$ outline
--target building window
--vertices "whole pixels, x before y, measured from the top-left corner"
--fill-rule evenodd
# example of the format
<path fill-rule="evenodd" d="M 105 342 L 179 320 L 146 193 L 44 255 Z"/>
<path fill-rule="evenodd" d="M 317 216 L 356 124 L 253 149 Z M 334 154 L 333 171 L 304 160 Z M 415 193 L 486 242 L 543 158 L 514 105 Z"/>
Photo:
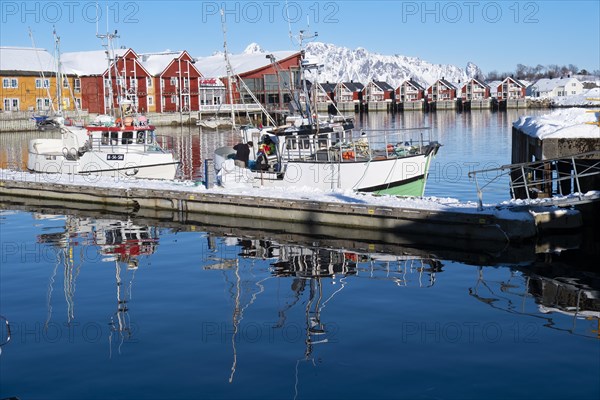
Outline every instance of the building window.
<path fill-rule="evenodd" d="M 170 80 L 170 84 L 173 85 L 177 86 L 177 78 L 175 77 L 171 77 Z"/>
<path fill-rule="evenodd" d="M 18 79 L 14 78 L 3 78 L 3 88 L 18 88 Z"/>
<path fill-rule="evenodd" d="M 39 78 L 35 80 L 35 83 L 36 89 L 49 88 L 49 79 L 39 79 Z"/>
<path fill-rule="evenodd" d="M 171 103 L 176 104 L 177 104 L 177 96 L 173 95 L 171 97 Z"/>
<path fill-rule="evenodd" d="M 109 88 L 111 85 L 110 80 L 106 78 L 104 80 L 104 86 L 105 88 Z"/>
<path fill-rule="evenodd" d="M 165 84 L 166 79 L 160 79 L 160 86 L 161 90 L 164 90 Z"/>
<path fill-rule="evenodd" d="M 137 89 L 137 79 L 133 77 L 130 77 L 130 88 L 133 89 Z"/>
<path fill-rule="evenodd" d="M 15 98 L 5 98 L 3 102 L 5 111 L 19 111 L 19 99 Z"/>
<path fill-rule="evenodd" d="M 67 77 L 63 77 L 63 88 L 69 88 L 69 84 L 68 79 Z"/>
<path fill-rule="evenodd" d="M 76 109 L 80 110 L 82 108 L 81 105 L 81 98 L 75 98 L 75 105 Z"/>
<path fill-rule="evenodd" d="M 81 91 L 81 80 L 78 78 L 77 77 L 74 81 L 74 90 L 77 94 L 78 93 Z"/>
<path fill-rule="evenodd" d="M 36 101 L 36 109 L 39 111 L 46 111 L 50 109 L 50 99 L 48 98 L 37 98 Z"/>
<path fill-rule="evenodd" d="M 146 79 L 147 87 L 149 88 L 153 87 L 153 79 L 151 77 L 147 77 Z"/>
<path fill-rule="evenodd" d="M 154 104 L 154 97 L 152 96 L 148 96 L 147 98 L 148 104 L 149 106 L 153 106 Z"/>

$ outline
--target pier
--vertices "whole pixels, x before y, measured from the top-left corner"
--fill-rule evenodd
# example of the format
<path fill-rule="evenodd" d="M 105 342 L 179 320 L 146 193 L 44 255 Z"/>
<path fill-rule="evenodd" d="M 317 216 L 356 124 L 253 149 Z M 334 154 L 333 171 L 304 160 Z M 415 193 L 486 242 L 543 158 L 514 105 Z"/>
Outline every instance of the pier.
<path fill-rule="evenodd" d="M 275 194 L 258 189 L 238 193 L 195 186 L 192 182 L 178 184 L 153 181 L 138 181 L 116 182 L 112 179 L 96 177 L 64 176 L 4 171 L 0 177 L 0 197 L 16 199 L 61 200 L 68 198 L 70 202 L 93 204 L 103 207 L 113 207 L 135 213 L 141 210 L 150 217 L 185 223 L 206 215 L 223 216 L 237 218 L 249 218 L 255 221 L 277 221 L 284 233 L 288 223 L 308 224 L 312 234 L 318 235 L 331 227 L 363 230 L 374 239 L 381 235 L 408 233 L 473 241 L 485 241 L 509 243 L 519 243 L 535 239 L 544 232 L 569 231 L 580 228 L 583 224 L 581 214 L 575 210 L 539 206 L 523 207 L 487 207 L 479 211 L 475 205 L 455 203 L 446 204 L 426 199 L 406 199 L 384 196 L 360 195 L 350 196 L 344 193 L 323 193 L 320 197 L 312 198 L 306 193 L 291 194 L 287 191 Z"/>

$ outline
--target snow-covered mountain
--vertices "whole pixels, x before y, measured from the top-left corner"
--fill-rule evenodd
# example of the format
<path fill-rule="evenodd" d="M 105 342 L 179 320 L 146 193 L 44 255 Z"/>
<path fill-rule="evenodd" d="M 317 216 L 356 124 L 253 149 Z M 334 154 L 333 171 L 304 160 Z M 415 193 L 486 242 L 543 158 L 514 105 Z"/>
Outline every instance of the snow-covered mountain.
<path fill-rule="evenodd" d="M 385 81 L 394 87 L 399 86 L 404 80 L 412 78 L 426 88 L 440 78 L 444 78 L 448 81 L 454 83 L 463 82 L 473 77 L 482 76 L 482 71 L 473 63 L 469 62 L 464 69 L 454 65 L 444 64 L 433 64 L 416 57 L 410 57 L 399 55 L 384 55 L 370 52 L 364 48 L 350 49 L 320 42 L 312 42 L 307 45 L 306 50 L 307 58 L 312 61 L 323 65 L 318 77 L 318 81 L 340 82 L 353 80 L 363 83 L 373 80 Z"/>
<path fill-rule="evenodd" d="M 404 80 L 412 78 L 426 88 L 434 83 L 437 79 L 444 78 L 448 81 L 454 83 L 463 82 L 473 77 L 483 77 L 482 72 L 478 66 L 469 61 L 464 69 L 451 64 L 433 64 L 416 57 L 409 57 L 398 55 L 384 55 L 370 52 L 363 48 L 352 49 L 319 42 L 311 42 L 306 47 L 306 57 L 311 62 L 324 65 L 319 69 L 318 76 L 315 71 L 306 76 L 310 80 L 324 82 L 328 81 L 334 83 L 353 80 L 357 82 L 365 83 L 374 80 L 385 81 L 393 87 L 399 86 Z M 244 49 L 244 54 L 264 53 L 265 52 L 257 43 L 252 43 Z"/>

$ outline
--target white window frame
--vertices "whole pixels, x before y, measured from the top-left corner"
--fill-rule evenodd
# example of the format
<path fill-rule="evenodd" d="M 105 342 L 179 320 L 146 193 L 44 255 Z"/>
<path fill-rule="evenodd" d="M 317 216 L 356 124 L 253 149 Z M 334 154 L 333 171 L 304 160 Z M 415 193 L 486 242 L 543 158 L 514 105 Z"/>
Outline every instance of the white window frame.
<path fill-rule="evenodd" d="M 11 89 L 18 88 L 18 79 L 16 78 L 5 77 L 7 78 L 3 78 L 3 88 L 6 89 Z"/>
<path fill-rule="evenodd" d="M 151 96 L 151 95 L 147 97 L 148 106 L 154 106 L 154 96 Z"/>
<path fill-rule="evenodd" d="M 50 87 L 50 83 L 49 79 L 43 78 L 45 79 L 40 78 L 36 78 L 35 83 L 36 90 L 37 89 L 45 89 Z"/>
<path fill-rule="evenodd" d="M 77 93 L 81 92 L 81 79 L 79 78 L 75 78 L 74 81 L 74 92 Z"/>
<path fill-rule="evenodd" d="M 147 77 L 146 80 L 147 87 L 149 88 L 153 87 L 153 78 L 151 77 Z"/>

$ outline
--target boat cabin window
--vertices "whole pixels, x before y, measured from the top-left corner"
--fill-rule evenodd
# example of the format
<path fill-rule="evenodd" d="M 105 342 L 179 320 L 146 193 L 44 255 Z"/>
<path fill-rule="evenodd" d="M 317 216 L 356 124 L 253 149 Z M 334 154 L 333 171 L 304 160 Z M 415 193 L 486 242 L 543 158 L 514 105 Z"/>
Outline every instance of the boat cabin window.
<path fill-rule="evenodd" d="M 135 134 L 137 135 L 137 140 L 136 140 L 138 144 L 144 144 L 145 142 L 146 136 L 146 132 L 144 131 L 139 131 Z"/>
<path fill-rule="evenodd" d="M 109 143 L 109 132 L 102 132 L 101 137 L 101 144 L 104 145 L 108 145 Z"/>
<path fill-rule="evenodd" d="M 122 133 L 122 144 L 129 144 L 133 143 L 133 136 L 134 132 L 128 131 Z"/>

